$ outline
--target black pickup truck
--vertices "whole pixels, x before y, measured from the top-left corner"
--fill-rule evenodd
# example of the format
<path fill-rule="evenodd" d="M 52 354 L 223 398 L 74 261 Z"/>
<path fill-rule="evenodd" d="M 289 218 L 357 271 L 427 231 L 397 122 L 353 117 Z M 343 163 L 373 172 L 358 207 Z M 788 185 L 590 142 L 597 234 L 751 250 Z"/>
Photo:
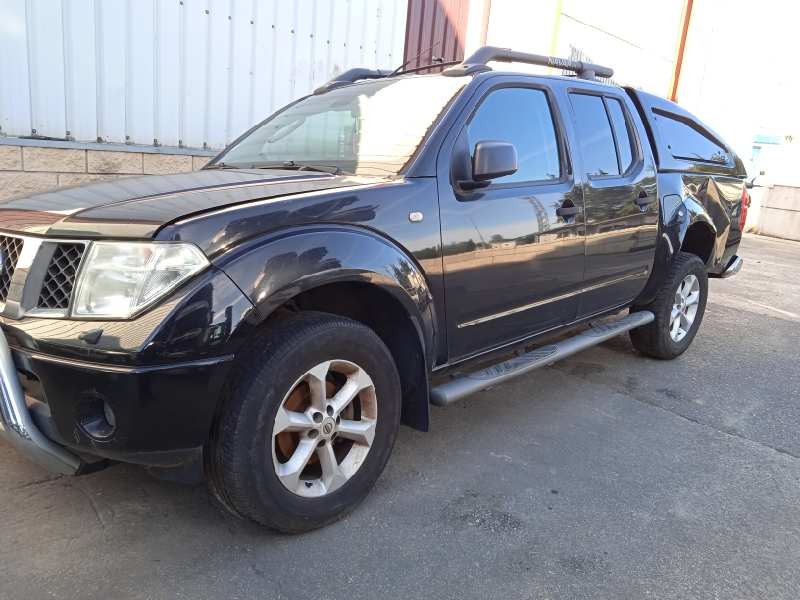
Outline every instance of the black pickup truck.
<path fill-rule="evenodd" d="M 351 70 L 251 128 L 200 172 L 115 180 L 7 200 L 0 204 L 0 433 L 23 453 L 59 474 L 80 474 L 117 460 L 138 463 L 177 476 L 195 470 L 204 474 L 215 497 L 233 513 L 283 531 L 296 532 L 324 525 L 346 513 L 368 493 L 386 464 L 401 422 L 423 431 L 429 427 L 429 404 L 444 405 L 627 331 L 641 354 L 667 360 L 685 352 L 700 327 L 707 299 L 708 278 L 736 274 L 743 262 L 736 255 L 748 202 L 743 164 L 719 136 L 676 104 L 640 91 L 599 82 L 612 70 L 596 65 L 488 47 L 436 74 Z M 494 71 L 490 60 L 548 65 L 574 75 L 547 76 Z"/>

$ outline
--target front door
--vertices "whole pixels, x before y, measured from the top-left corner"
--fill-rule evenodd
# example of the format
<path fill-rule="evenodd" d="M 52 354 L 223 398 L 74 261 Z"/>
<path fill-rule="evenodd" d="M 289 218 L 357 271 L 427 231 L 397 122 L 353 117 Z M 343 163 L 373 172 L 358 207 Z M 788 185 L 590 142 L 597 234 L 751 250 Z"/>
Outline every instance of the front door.
<path fill-rule="evenodd" d="M 578 316 L 585 317 L 630 303 L 644 287 L 652 269 L 658 232 L 659 208 L 656 189 L 655 170 L 651 153 L 642 145 L 648 142 L 638 119 L 633 120 L 633 108 L 623 93 L 572 90 L 569 94 L 576 139 L 574 145 L 579 151 L 576 160 L 576 171 L 583 180 L 586 226 L 586 255 L 585 288 L 581 298 Z"/>
<path fill-rule="evenodd" d="M 453 133 L 452 156 L 445 154 L 447 162 L 454 161 L 446 174 L 440 169 L 439 184 L 448 331 L 449 359 L 456 360 L 570 322 L 576 317 L 584 267 L 583 207 L 579 189 L 575 188 L 566 153 L 560 118 L 550 91 L 539 85 L 500 84 L 488 82 L 476 107 L 462 126 Z M 464 191 L 457 183 L 459 165 L 471 163 L 471 156 L 477 142 L 488 140 L 514 143 L 518 158 L 517 173 L 493 180 L 488 187 Z"/>

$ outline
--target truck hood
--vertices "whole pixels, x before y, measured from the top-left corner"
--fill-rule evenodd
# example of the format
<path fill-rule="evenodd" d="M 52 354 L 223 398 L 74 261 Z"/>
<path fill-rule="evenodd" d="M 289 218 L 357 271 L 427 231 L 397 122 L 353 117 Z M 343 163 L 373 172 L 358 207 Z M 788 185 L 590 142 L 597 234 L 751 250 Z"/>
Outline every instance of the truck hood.
<path fill-rule="evenodd" d="M 159 229 L 175 221 L 206 212 L 256 200 L 290 198 L 302 194 L 346 187 L 373 184 L 383 179 L 351 176 L 336 176 L 318 172 L 251 169 L 205 170 L 182 174 L 126 178 L 61 189 L 33 195 L 20 196 L 0 201 L 0 230 L 25 234 L 82 239 L 105 237 L 139 239 L 152 238 Z"/>

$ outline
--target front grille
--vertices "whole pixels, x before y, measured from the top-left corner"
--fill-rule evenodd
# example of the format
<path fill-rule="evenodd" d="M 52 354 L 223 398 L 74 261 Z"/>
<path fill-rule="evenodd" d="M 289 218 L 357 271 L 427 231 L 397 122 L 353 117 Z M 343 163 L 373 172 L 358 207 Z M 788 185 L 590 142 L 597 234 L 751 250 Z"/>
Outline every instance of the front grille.
<path fill-rule="evenodd" d="M 14 272 L 24 243 L 22 239 L 13 237 L 0 235 L 0 273 L 0 302 L 5 302 L 7 298 Z"/>
<path fill-rule="evenodd" d="M 75 282 L 77 271 L 85 250 L 85 245 L 77 243 L 64 243 L 58 245 L 49 264 L 47 272 L 43 282 L 36 308 L 45 309 L 59 309 L 66 310 L 69 306 L 70 299 Z"/>

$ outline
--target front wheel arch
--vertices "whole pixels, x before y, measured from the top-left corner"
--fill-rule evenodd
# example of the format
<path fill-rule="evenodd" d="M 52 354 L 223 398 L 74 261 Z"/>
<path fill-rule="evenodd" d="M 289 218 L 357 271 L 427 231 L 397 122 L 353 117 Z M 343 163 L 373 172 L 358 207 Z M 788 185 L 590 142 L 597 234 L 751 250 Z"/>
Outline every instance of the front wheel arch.
<path fill-rule="evenodd" d="M 322 312 L 348 318 L 366 325 L 378 335 L 392 354 L 401 379 L 402 395 L 402 423 L 420 431 L 427 431 L 429 427 L 429 387 L 428 370 L 423 343 L 424 338 L 419 323 L 415 321 L 404 305 L 388 291 L 374 285 L 351 281 L 341 281 L 321 285 L 302 292 L 274 310 L 264 326 L 299 312 Z"/>
<path fill-rule="evenodd" d="M 428 376 L 440 344 L 435 307 L 425 274 L 415 260 L 399 246 L 387 238 L 358 227 L 319 225 L 274 233 L 268 240 L 251 242 L 247 248 L 237 249 L 219 265 L 256 307 L 243 330 L 242 340 L 265 335 L 264 330 L 282 316 L 303 310 L 329 313 L 354 319 L 373 329 L 390 349 L 398 365 L 403 383 L 403 423 L 426 432 L 429 425 Z"/>

